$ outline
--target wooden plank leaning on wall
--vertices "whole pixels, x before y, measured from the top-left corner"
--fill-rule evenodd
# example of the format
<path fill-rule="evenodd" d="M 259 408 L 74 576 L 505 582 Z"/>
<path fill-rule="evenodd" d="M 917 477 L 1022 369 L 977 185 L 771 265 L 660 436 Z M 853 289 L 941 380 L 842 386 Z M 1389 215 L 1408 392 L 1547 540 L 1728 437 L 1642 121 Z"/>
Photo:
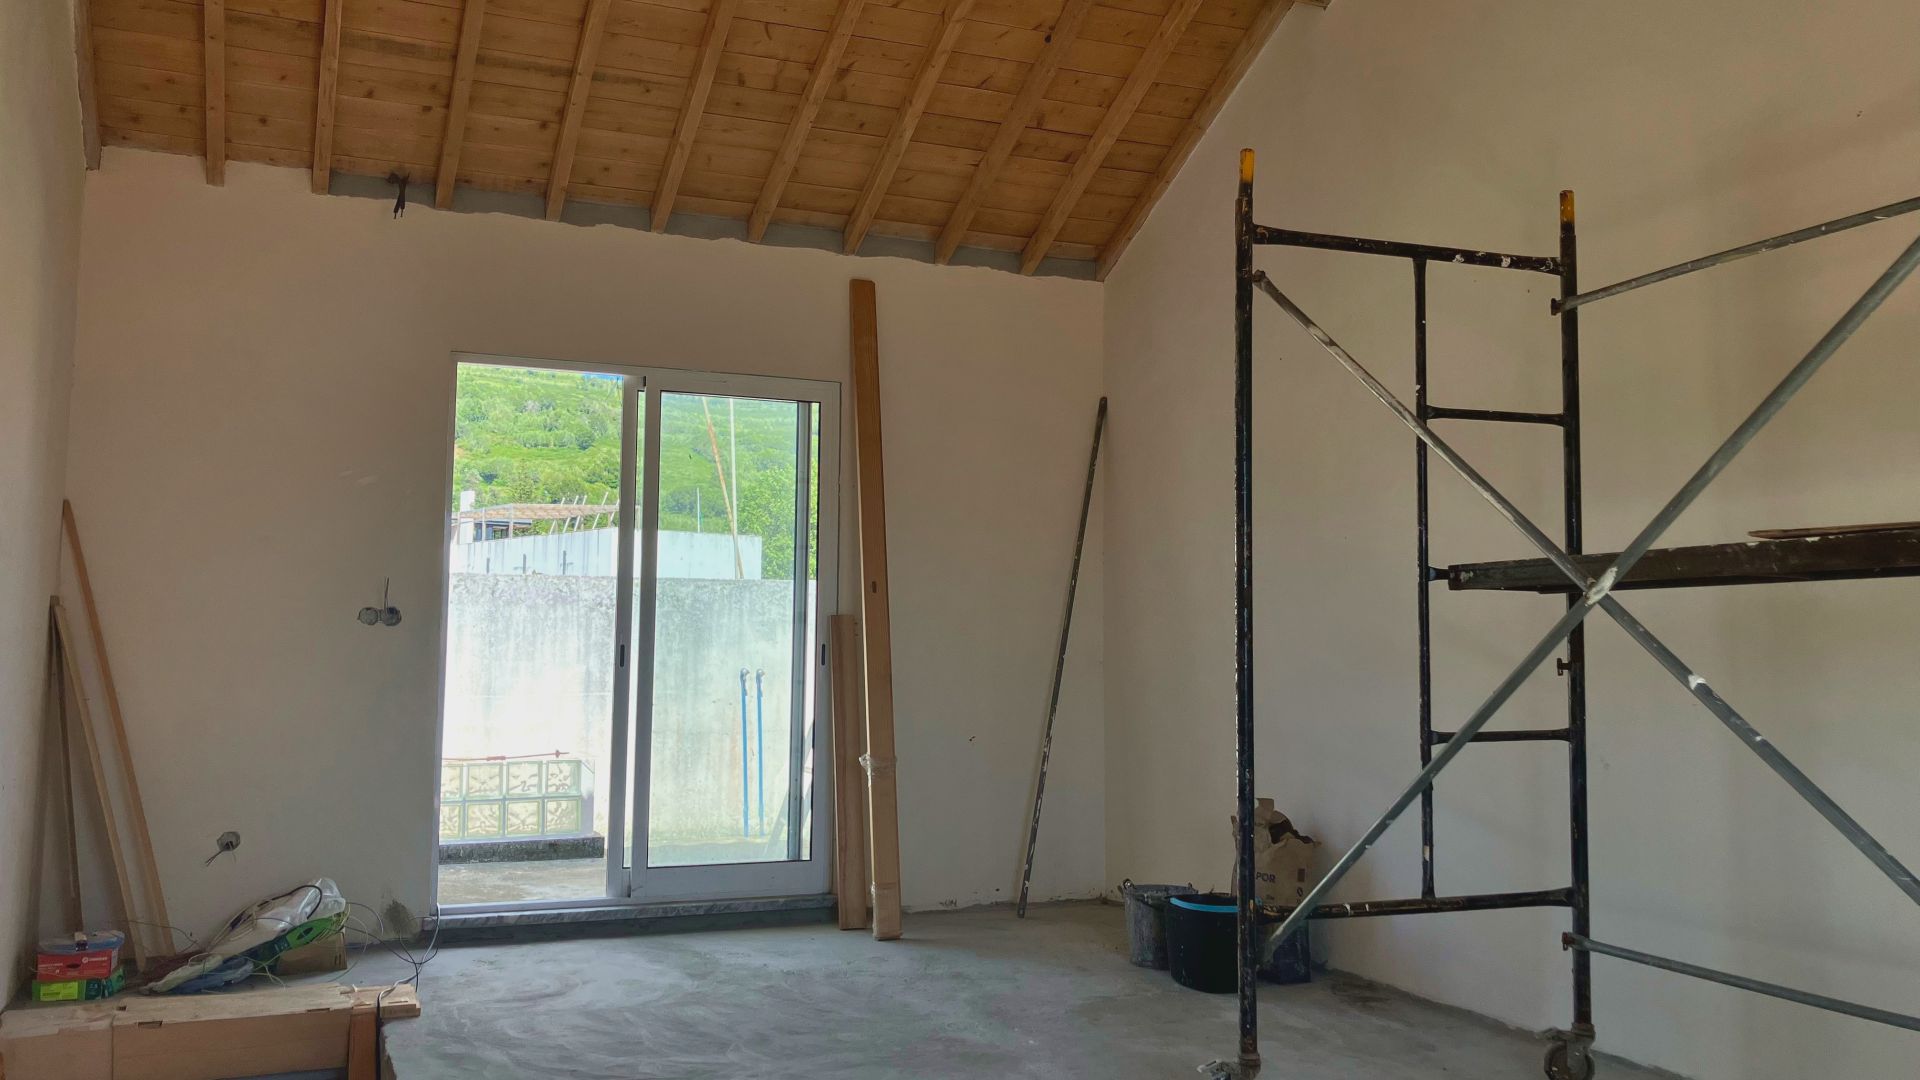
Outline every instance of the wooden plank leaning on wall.
<path fill-rule="evenodd" d="M 887 560 L 875 286 L 871 280 L 855 279 L 850 284 L 850 306 L 855 432 L 859 495 L 859 556 L 862 587 L 867 751 L 862 760 L 868 775 L 873 912 L 872 931 L 876 941 L 901 937 L 901 898 Z"/>
<path fill-rule="evenodd" d="M 860 763 L 865 747 L 861 681 L 863 677 L 859 622 L 853 614 L 837 614 L 831 617 L 831 646 L 832 668 L 836 857 L 835 885 L 839 929 L 845 930 L 866 929 L 869 925 L 870 876 L 868 862 L 866 794 Z"/>

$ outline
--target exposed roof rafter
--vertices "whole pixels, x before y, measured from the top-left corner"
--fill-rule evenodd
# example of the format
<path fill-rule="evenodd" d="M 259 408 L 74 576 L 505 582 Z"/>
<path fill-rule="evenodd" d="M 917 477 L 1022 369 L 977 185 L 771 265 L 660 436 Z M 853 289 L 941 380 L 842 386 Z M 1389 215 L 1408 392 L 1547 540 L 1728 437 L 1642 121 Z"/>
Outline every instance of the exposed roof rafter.
<path fill-rule="evenodd" d="M 1092 0 L 1068 0 L 1048 37 L 1048 44 L 1030 70 L 1021 88 L 948 220 L 936 244 L 935 260 L 943 264 L 949 261 L 964 239 L 983 198 L 997 180 L 1022 134 L 1031 122 L 1046 92 L 1093 5 Z"/>
<path fill-rule="evenodd" d="M 975 0 L 949 0 L 940 31 L 927 53 L 907 100 L 889 132 L 885 145 L 843 233 L 843 250 L 849 254 L 856 253 L 872 224 L 921 117 L 953 52 L 966 19 L 971 12 Z"/>
<path fill-rule="evenodd" d="M 737 0 L 712 0 L 695 70 L 687 90 L 687 95 L 677 119 L 668 154 L 657 183 L 651 208 L 651 229 L 656 232 L 664 230 L 670 218 L 674 201 L 688 162 L 737 6 Z"/>
<path fill-rule="evenodd" d="M 466 0 L 457 47 L 453 80 L 449 92 L 446 123 L 436 175 L 435 205 L 443 209 L 451 206 L 465 132 L 480 38 L 487 0 Z"/>
<path fill-rule="evenodd" d="M 762 240 L 806 141 L 807 136 L 833 82 L 864 5 L 864 0 L 841 0 L 832 25 L 816 59 L 796 113 L 791 122 L 749 219 L 748 236 L 754 243 Z"/>
<path fill-rule="evenodd" d="M 1128 123 L 1200 6 L 1201 0 L 1176 0 L 1081 154 L 1023 252 L 1021 273 L 1031 275 L 1046 256 L 1067 219 Z"/>
<path fill-rule="evenodd" d="M 1096 277 L 1102 281 L 1106 278 L 1148 217 L 1153 207 L 1169 186 L 1282 19 L 1292 7 L 1294 0 L 1267 0 L 1175 143 L 1167 152 L 1148 187 L 1137 199 L 1100 253 Z M 1299 0 L 1310 4 L 1315 0 Z"/>
<path fill-rule="evenodd" d="M 589 0 L 583 22 L 560 133 L 555 147 L 546 197 L 546 218 L 557 221 L 563 208 L 586 102 L 591 90 L 593 75 L 604 34 L 610 0 Z"/>
<path fill-rule="evenodd" d="M 204 114 L 205 168 L 207 184 L 223 185 L 227 158 L 226 127 L 225 0 L 204 0 L 202 12 L 202 34 L 204 77 Z"/>
<path fill-rule="evenodd" d="M 325 0 L 321 51 L 318 64 L 313 148 L 311 166 L 311 188 L 314 193 L 325 194 L 329 191 L 333 152 L 333 144 L 343 17 L 346 0 Z"/>

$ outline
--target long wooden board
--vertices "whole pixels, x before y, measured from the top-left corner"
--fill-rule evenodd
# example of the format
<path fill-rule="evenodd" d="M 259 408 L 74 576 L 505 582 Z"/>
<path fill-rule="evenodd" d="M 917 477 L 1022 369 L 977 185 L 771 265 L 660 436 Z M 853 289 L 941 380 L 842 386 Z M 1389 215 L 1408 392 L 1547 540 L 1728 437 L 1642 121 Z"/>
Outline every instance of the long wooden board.
<path fill-rule="evenodd" d="M 898 797 L 895 750 L 885 508 L 877 328 L 876 288 L 871 280 L 855 279 L 850 284 L 850 310 L 856 454 L 859 484 L 859 528 L 863 613 L 867 747 L 863 760 L 868 772 L 873 911 L 871 932 L 878 941 L 901 937 L 900 853 L 897 820 Z"/>
<path fill-rule="evenodd" d="M 0 1015 L 0 1056 L 7 1080 L 187 1080 L 347 1069 L 349 1077 L 369 1076 L 377 1061 L 375 1010 L 382 1021 L 417 1017 L 422 1010 L 412 985 L 353 987 L 319 983 L 280 988 L 173 997 L 134 995 L 72 1005 L 15 1007 Z"/>
<path fill-rule="evenodd" d="M 170 920 L 107 646 L 71 502 L 63 502 L 63 531 L 66 565 L 61 581 L 62 596 L 68 595 L 68 572 L 79 601 L 77 615 L 85 624 L 84 639 L 61 624 L 64 654 L 90 750 L 95 756 L 96 776 L 106 827 L 119 846 L 115 856 L 122 875 L 126 917 L 142 921 L 128 927 L 138 959 L 168 954 L 173 946 L 167 927 Z M 63 604 L 56 604 L 56 622 L 64 622 Z M 102 705 L 103 719 L 91 706 Z M 104 723 L 107 730 L 102 734 L 96 725 Z"/>
<path fill-rule="evenodd" d="M 861 643 L 857 619 L 852 614 L 837 614 L 831 617 L 832 688 L 834 708 L 834 764 L 836 859 L 836 887 L 839 928 L 843 930 L 866 929 L 869 925 L 870 880 L 868 875 L 866 794 L 861 762 L 865 745 L 861 705 L 862 693 Z"/>

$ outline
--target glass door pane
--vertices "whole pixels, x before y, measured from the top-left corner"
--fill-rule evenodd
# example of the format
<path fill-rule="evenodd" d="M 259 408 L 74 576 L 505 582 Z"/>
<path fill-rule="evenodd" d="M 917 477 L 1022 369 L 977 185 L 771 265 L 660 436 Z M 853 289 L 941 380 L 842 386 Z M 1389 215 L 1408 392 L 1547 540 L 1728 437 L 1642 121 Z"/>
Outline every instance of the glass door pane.
<path fill-rule="evenodd" d="M 608 895 L 607 836 L 626 811 L 614 790 L 612 723 L 616 706 L 620 510 L 625 439 L 633 420 L 627 378 L 617 374 L 461 362 L 457 371 L 439 816 L 439 902 L 497 904 L 599 898 Z"/>
<path fill-rule="evenodd" d="M 636 686 L 636 699 L 651 703 L 644 739 L 647 868 L 778 862 L 808 858 L 810 701 L 806 692 L 815 537 L 810 492 L 813 486 L 812 403 L 663 391 L 658 402 L 660 441 L 657 468 L 651 687 Z"/>

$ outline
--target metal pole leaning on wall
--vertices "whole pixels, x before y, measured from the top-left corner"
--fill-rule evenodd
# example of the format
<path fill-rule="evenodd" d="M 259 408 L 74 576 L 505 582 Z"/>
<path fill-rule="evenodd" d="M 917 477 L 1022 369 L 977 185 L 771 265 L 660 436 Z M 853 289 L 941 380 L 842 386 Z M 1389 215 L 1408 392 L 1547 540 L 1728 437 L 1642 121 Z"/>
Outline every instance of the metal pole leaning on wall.
<path fill-rule="evenodd" d="M 1017 917 L 1024 918 L 1026 913 L 1042 805 L 1050 758 L 1053 729 L 1060 696 L 1078 581 L 1108 404 L 1103 396 L 1099 402 L 1066 598 L 1066 607 L 1059 640 L 1042 743 L 1040 762 L 1016 912 Z"/>

